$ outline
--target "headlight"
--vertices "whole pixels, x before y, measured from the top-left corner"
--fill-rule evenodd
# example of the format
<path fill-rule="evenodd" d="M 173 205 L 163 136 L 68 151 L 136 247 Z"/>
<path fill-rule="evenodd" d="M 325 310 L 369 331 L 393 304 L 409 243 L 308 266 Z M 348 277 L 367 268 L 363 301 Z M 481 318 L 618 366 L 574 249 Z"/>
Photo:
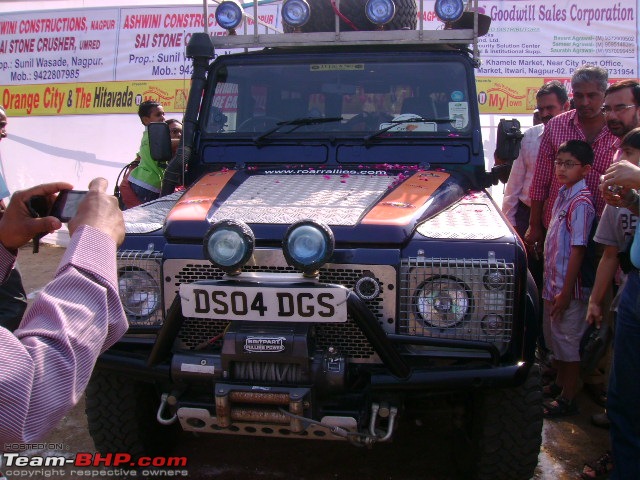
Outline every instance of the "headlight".
<path fill-rule="evenodd" d="M 396 10 L 395 3 L 391 0 L 368 0 L 365 7 L 365 13 L 369 21 L 377 25 L 383 25 L 389 22 L 394 18 Z"/>
<path fill-rule="evenodd" d="M 443 22 L 447 23 L 454 22 L 461 18 L 463 13 L 464 8 L 462 0 L 436 0 L 435 7 L 435 12 L 439 19 Z"/>
<path fill-rule="evenodd" d="M 161 295 L 159 286 L 152 276 L 144 270 L 136 269 L 131 267 L 127 267 L 119 271 L 119 295 L 124 309 L 127 314 L 136 317 L 148 317 L 157 309 L 160 303 Z"/>
<path fill-rule="evenodd" d="M 238 27 L 241 23 L 244 17 L 244 12 L 240 4 L 233 0 L 225 0 L 218 5 L 215 12 L 215 17 L 218 24 L 223 28 L 227 30 L 232 30 Z"/>
<path fill-rule="evenodd" d="M 214 224 L 204 238 L 204 252 L 208 259 L 216 266 L 220 268 L 227 273 L 237 273 L 241 268 L 250 258 L 253 252 L 255 242 L 255 238 L 252 231 L 245 223 L 233 220 L 222 220 Z"/>
<path fill-rule="evenodd" d="M 283 253 L 289 265 L 301 270 L 306 274 L 314 274 L 331 257 L 334 247 L 334 239 L 333 234 L 329 227 L 319 222 L 311 220 L 302 220 L 292 225 L 287 231 L 283 240 Z"/>
<path fill-rule="evenodd" d="M 470 313 L 471 307 L 471 298 L 468 289 L 461 283 L 451 278 L 439 277 L 434 279 L 430 279 L 424 282 L 418 289 L 415 296 L 415 306 L 417 311 L 418 317 L 430 326 L 438 328 L 448 328 L 458 325 Z"/>
<path fill-rule="evenodd" d="M 286 0 L 282 7 L 282 14 L 283 22 L 292 27 L 297 28 L 301 27 L 306 24 L 310 17 L 310 7 L 306 0 Z"/>

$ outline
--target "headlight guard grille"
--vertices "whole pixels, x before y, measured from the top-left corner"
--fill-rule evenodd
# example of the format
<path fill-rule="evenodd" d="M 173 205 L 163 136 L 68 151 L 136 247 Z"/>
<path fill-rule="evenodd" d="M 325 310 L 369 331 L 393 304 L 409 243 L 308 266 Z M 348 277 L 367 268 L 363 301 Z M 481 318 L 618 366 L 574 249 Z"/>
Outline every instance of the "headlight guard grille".
<path fill-rule="evenodd" d="M 150 281 L 153 281 L 153 295 L 158 296 L 148 301 L 154 300 L 156 304 L 155 309 L 148 314 L 142 315 L 135 315 L 129 310 L 125 309 L 130 326 L 130 328 L 141 328 L 158 327 L 162 325 L 163 319 L 163 304 L 161 283 L 162 277 L 161 272 L 162 252 L 156 251 L 123 250 L 117 253 L 118 276 L 120 280 L 123 273 L 140 271 L 149 275 Z M 128 282 L 120 282 L 120 297 L 125 305 L 127 292 L 123 291 L 123 286 L 126 286 Z M 152 288 L 151 284 L 146 287 Z"/>
<path fill-rule="evenodd" d="M 464 259 L 411 257 L 401 262 L 399 334 L 450 339 L 487 342 L 495 344 L 497 348 L 503 351 L 511 339 L 513 328 L 515 286 L 514 265 L 501 260 L 490 259 Z M 459 304 L 466 309 L 459 321 L 446 321 L 449 314 L 450 304 L 460 298 L 460 292 L 465 292 L 469 297 Z M 458 288 L 448 296 L 447 287 L 454 284 Z M 441 318 L 428 318 L 432 315 L 441 315 Z M 429 293 L 420 295 L 426 287 Z"/>

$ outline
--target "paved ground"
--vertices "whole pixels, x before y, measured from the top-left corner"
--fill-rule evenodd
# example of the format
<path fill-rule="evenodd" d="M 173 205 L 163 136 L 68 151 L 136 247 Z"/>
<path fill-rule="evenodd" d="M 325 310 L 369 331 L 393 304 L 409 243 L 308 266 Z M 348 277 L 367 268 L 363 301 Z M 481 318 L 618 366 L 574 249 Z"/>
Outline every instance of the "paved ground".
<path fill-rule="evenodd" d="M 408 458 L 401 445 L 385 445 L 370 451 L 356 448 L 340 442 L 295 442 L 286 440 L 228 437 L 218 440 L 208 437 L 184 436 L 176 455 L 188 456 L 189 478 L 193 480 L 215 479 L 220 480 L 280 480 L 284 479 L 309 480 L 414 480 L 448 480 L 456 457 L 456 444 L 447 444 L 446 431 L 440 442 L 424 446 L 424 453 L 428 460 L 429 469 L 416 471 L 414 458 Z M 578 479 L 585 460 L 595 458 L 608 448 L 608 433 L 591 425 L 588 420 L 591 414 L 601 409 L 582 393 L 579 398 L 581 414 L 567 419 L 545 422 L 543 444 L 535 479 L 548 480 Z M 75 452 L 94 452 L 94 447 L 87 430 L 83 401 L 78 405 L 51 434 L 47 441 L 55 445 L 48 453 L 70 456 Z M 40 253 L 33 256 L 29 247 L 21 249 L 19 260 L 27 293 L 33 296 L 53 274 L 64 249 L 42 244 Z M 56 478 L 75 478 L 68 472 Z"/>

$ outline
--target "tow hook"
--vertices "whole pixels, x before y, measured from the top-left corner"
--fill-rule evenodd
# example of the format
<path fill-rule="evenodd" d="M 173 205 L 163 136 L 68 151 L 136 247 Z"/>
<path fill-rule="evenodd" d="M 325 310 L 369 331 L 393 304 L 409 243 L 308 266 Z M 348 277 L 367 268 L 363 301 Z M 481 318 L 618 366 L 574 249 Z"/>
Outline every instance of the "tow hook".
<path fill-rule="evenodd" d="M 389 440 L 393 433 L 395 421 L 398 411 L 397 407 L 393 406 L 389 407 L 389 405 L 385 404 L 372 403 L 371 410 L 371 418 L 369 428 L 370 435 L 375 438 L 377 442 L 384 442 Z M 382 431 L 376 429 L 377 419 L 380 418 L 388 418 L 387 430 L 385 434 L 383 429 Z"/>
<path fill-rule="evenodd" d="M 161 403 L 158 409 L 157 416 L 157 420 L 160 424 L 165 425 L 170 425 L 174 423 L 178 417 L 176 412 L 172 417 L 167 419 L 163 418 L 163 412 L 169 403 L 170 404 L 175 403 L 176 399 L 174 395 L 169 396 L 169 393 L 163 393 L 161 397 Z"/>

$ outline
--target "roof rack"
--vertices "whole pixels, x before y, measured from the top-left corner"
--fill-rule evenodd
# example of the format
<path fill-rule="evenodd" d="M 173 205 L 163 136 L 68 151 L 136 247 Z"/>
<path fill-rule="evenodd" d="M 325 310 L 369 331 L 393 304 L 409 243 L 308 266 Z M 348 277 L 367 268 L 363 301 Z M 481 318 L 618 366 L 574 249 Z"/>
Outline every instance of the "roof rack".
<path fill-rule="evenodd" d="M 278 29 L 259 20 L 259 0 L 254 0 L 251 14 L 245 15 L 252 20 L 252 27 L 245 21 L 240 31 L 233 35 L 217 35 L 211 36 L 214 47 L 218 49 L 242 48 L 246 49 L 272 47 L 350 45 L 403 44 L 409 45 L 424 44 L 456 45 L 465 46 L 472 45 L 472 55 L 476 65 L 480 64 L 479 59 L 478 38 L 488 31 L 487 16 L 478 13 L 478 0 L 469 0 L 463 17 L 448 28 L 424 30 L 424 0 L 418 0 L 418 22 L 416 30 L 341 31 L 339 18 L 336 14 L 335 32 L 284 33 Z M 207 0 L 203 0 L 205 19 L 207 15 Z M 339 10 L 339 0 L 335 1 Z M 214 0 L 215 4 L 221 3 Z"/>

